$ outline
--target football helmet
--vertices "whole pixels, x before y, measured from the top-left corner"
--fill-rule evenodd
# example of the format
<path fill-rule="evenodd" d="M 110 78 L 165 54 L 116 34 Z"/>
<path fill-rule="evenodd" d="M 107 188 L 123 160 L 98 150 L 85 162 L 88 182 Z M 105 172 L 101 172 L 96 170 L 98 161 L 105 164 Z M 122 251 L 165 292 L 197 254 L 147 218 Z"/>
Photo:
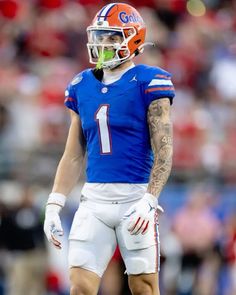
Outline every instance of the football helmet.
<path fill-rule="evenodd" d="M 88 40 L 87 46 L 89 55 L 90 63 L 97 65 L 97 68 L 114 68 L 126 61 L 131 59 L 143 51 L 145 43 L 146 27 L 142 18 L 136 9 L 129 5 L 124 3 L 110 3 L 102 8 L 96 15 L 92 22 L 92 24 L 87 28 Z"/>

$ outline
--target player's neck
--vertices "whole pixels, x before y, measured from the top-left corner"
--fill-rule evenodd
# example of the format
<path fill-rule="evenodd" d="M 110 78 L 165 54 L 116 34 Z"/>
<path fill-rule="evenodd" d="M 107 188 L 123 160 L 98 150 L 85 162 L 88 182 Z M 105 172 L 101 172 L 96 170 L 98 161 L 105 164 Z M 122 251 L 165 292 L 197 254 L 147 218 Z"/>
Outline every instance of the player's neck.
<path fill-rule="evenodd" d="M 128 61 L 123 63 L 119 66 L 113 69 L 107 69 L 108 72 L 112 73 L 121 72 L 119 71 L 124 71 L 126 69 L 134 66 L 134 64 L 132 60 L 130 60 Z"/>
<path fill-rule="evenodd" d="M 134 66 L 134 62 L 131 60 L 127 60 L 129 61 L 122 63 L 119 67 L 109 70 L 114 73 L 114 72 L 118 71 L 116 72 L 127 70 L 125 69 L 130 68 Z"/>
<path fill-rule="evenodd" d="M 125 63 L 120 65 L 120 66 L 116 68 L 111 70 L 109 69 L 105 69 L 103 70 L 104 74 L 103 76 L 103 80 L 102 80 L 104 84 L 110 84 L 120 79 L 123 74 L 131 68 L 135 66 L 133 62 L 131 61 L 129 61 Z"/>

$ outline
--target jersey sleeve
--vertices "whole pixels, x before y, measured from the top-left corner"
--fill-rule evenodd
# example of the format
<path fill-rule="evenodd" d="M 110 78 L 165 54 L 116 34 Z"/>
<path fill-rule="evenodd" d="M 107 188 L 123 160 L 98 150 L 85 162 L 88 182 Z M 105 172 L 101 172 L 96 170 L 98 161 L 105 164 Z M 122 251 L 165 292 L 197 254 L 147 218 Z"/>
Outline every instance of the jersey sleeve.
<path fill-rule="evenodd" d="M 154 100 L 162 98 L 169 98 L 171 105 L 175 95 L 175 91 L 174 86 L 171 80 L 171 74 L 163 70 L 152 70 L 152 72 L 147 79 L 144 84 L 144 94 L 148 105 Z"/>
<path fill-rule="evenodd" d="M 73 85 L 70 83 L 67 87 L 65 91 L 65 98 L 64 102 L 65 106 L 74 111 L 78 114 L 79 113 L 78 110 L 78 104 L 76 95 Z"/>

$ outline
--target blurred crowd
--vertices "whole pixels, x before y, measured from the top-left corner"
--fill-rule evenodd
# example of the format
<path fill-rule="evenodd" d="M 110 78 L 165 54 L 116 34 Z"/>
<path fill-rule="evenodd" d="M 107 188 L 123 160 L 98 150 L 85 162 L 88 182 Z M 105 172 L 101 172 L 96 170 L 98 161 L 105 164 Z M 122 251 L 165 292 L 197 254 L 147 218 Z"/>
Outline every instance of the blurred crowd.
<path fill-rule="evenodd" d="M 135 62 L 162 67 L 172 73 L 176 94 L 172 110 L 174 126 L 174 152 L 173 171 L 168 185 L 161 198 L 167 211 L 160 219 L 163 243 L 162 256 L 161 288 L 166 295 L 186 295 L 190 294 L 211 295 L 236 295 L 236 95 L 236 0 L 136 0 L 126 1 L 138 9 L 147 24 L 147 40 L 155 42 L 156 46 L 148 48 Z M 78 0 L 0 0 L 0 248 L 0 295 L 10 295 L 67 294 L 66 263 L 66 246 L 59 260 L 58 253 L 47 247 L 42 234 L 43 207 L 51 187 L 56 167 L 64 147 L 69 121 L 64 105 L 64 90 L 75 74 L 90 66 L 88 62 L 86 29 L 97 11 L 104 5 L 114 1 Z M 104 279 L 100 295 L 125 295 L 127 287 L 121 276 L 124 267 L 117 252 Z M 69 228 L 72 214 L 76 207 L 81 184 L 78 184 L 64 213 L 65 227 Z M 187 190 L 188 184 L 203 183 L 211 186 L 210 192 L 203 186 Z M 116 284 L 120 289 L 112 290 Z M 24 275 L 22 269 L 30 276 Z"/>

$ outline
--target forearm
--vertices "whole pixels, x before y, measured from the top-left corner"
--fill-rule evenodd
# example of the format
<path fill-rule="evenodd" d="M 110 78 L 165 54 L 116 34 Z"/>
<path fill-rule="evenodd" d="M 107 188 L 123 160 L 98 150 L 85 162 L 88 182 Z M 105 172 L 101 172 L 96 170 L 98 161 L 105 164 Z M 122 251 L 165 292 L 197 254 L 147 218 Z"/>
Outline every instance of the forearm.
<path fill-rule="evenodd" d="M 164 124 L 160 124 L 163 126 L 160 126 L 160 130 L 164 130 L 166 131 L 162 134 L 158 134 L 159 140 L 159 142 L 158 147 L 154 147 L 154 162 L 151 173 L 147 191 L 148 192 L 155 196 L 159 196 L 161 192 L 169 177 L 171 171 L 172 165 L 173 146 L 172 143 L 172 126 L 171 122 Z"/>
<path fill-rule="evenodd" d="M 148 114 L 148 119 L 150 132 L 150 136 L 154 153 L 154 162 L 151 173 L 148 186 L 147 192 L 153 195 L 158 197 L 160 194 L 169 177 L 171 170 L 172 166 L 173 144 L 173 140 L 172 123 L 170 119 L 170 107 L 168 99 L 162 99 L 153 102 L 150 106 Z"/>
<path fill-rule="evenodd" d="M 66 196 L 69 194 L 78 181 L 82 171 L 84 158 L 83 155 L 81 155 L 75 158 L 73 158 L 67 155 L 63 155 L 63 156 L 60 161 L 57 169 L 53 187 L 52 192 L 58 192 L 63 194 Z"/>
<path fill-rule="evenodd" d="M 52 192 L 57 192 L 67 196 L 71 191 L 76 184 L 80 176 L 83 166 L 85 151 L 85 143 L 81 127 L 81 123 L 78 115 L 71 111 L 71 125 L 69 131 L 65 149 L 64 153 L 60 161 L 57 169 L 53 187 Z"/>

